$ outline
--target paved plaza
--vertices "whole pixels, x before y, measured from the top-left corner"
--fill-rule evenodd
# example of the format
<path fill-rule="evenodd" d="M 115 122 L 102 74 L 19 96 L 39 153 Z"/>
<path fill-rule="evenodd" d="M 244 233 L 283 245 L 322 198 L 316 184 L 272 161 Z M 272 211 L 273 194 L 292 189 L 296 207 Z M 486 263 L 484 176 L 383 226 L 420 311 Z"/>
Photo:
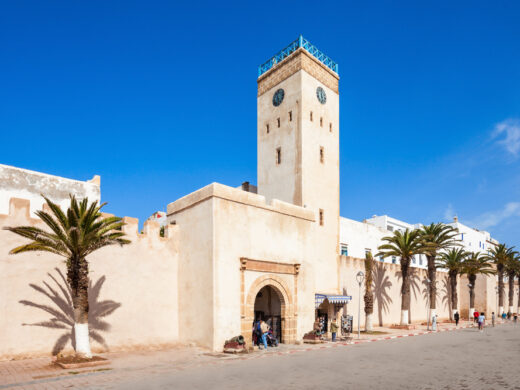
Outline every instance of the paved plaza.
<path fill-rule="evenodd" d="M 466 328 L 454 330 L 452 326 L 445 326 L 441 332 L 426 334 L 421 331 L 413 333 L 397 333 L 370 339 L 365 337 L 364 342 L 357 344 L 338 343 L 313 346 L 283 346 L 266 353 L 258 352 L 239 357 L 232 355 L 208 354 L 194 348 L 174 350 L 107 354 L 112 364 L 105 368 L 93 368 L 81 370 L 60 370 L 46 364 L 46 369 L 42 371 L 41 359 L 0 363 L 0 376 L 19 379 L 14 382 L 0 381 L 0 388 L 49 389 L 75 388 L 88 389 L 263 389 L 273 387 L 285 389 L 494 389 L 520 389 L 520 372 L 517 367 L 520 360 L 520 326 L 505 324 L 492 328 L 487 328 L 481 333 L 474 328 Z"/>

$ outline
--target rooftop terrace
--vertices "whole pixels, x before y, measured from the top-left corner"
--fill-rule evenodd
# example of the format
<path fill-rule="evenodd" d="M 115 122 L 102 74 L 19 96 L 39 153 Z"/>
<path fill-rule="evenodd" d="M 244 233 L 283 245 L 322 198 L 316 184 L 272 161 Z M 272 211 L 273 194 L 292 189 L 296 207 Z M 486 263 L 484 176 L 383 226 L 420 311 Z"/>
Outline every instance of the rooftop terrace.
<path fill-rule="evenodd" d="M 265 73 L 288 57 L 300 48 L 303 48 L 323 64 L 337 74 L 338 72 L 338 64 L 318 49 L 301 35 L 300 34 L 299 38 L 277 53 L 267 61 L 258 67 L 258 77 Z"/>

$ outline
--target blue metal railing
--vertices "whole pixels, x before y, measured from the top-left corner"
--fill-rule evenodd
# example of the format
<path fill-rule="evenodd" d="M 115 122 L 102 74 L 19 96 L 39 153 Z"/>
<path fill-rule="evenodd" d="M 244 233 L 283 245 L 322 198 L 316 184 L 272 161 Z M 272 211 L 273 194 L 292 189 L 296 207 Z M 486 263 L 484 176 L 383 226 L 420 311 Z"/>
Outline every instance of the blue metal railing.
<path fill-rule="evenodd" d="M 265 73 L 272 68 L 277 64 L 282 61 L 288 57 L 298 49 L 303 48 L 306 50 L 323 64 L 336 73 L 338 73 L 338 64 L 329 57 L 327 56 L 313 45 L 301 35 L 300 35 L 298 39 L 292 42 L 286 47 L 272 57 L 267 61 L 258 67 L 258 77 Z"/>

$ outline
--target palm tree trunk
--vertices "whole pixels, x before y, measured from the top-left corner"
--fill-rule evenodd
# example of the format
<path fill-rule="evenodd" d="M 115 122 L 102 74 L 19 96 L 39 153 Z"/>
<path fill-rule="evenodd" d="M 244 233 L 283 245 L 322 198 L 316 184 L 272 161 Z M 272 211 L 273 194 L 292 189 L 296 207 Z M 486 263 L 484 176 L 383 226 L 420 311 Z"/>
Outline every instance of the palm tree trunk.
<path fill-rule="evenodd" d="M 498 278 L 499 298 L 499 311 L 498 315 L 501 315 L 504 311 L 504 293 L 503 272 L 503 266 L 500 264 L 498 264 L 497 267 Z"/>
<path fill-rule="evenodd" d="M 517 311 L 516 311 L 519 316 L 520 314 L 520 276 L 519 279 L 519 284 L 518 282 L 519 286 L 518 290 L 517 305 Z"/>
<path fill-rule="evenodd" d="M 401 305 L 401 320 L 400 325 L 408 325 L 408 320 L 410 305 L 410 281 L 409 266 L 410 260 L 402 258 L 401 261 L 402 286 L 401 291 L 402 298 Z"/>
<path fill-rule="evenodd" d="M 451 299 L 452 315 L 454 315 L 458 310 L 458 305 L 457 284 L 457 273 L 451 274 L 450 272 L 449 278 L 451 293 Z"/>
<path fill-rule="evenodd" d="M 427 256 L 428 270 L 428 277 L 430 281 L 429 286 L 429 294 L 430 316 L 430 321 L 435 316 L 436 312 L 436 275 L 435 256 Z"/>
<path fill-rule="evenodd" d="M 71 259 L 68 269 L 67 278 L 71 288 L 74 313 L 74 329 L 76 349 L 76 353 L 84 356 L 88 358 L 92 357 L 90 346 L 88 323 L 88 314 L 89 310 L 88 295 L 88 262 L 84 259 Z"/>
<path fill-rule="evenodd" d="M 469 289 L 470 295 L 470 314 L 469 312 L 470 320 L 472 316 L 475 308 L 475 296 L 474 292 L 476 280 L 476 275 L 468 275 L 468 279 L 471 286 Z"/>
<path fill-rule="evenodd" d="M 508 293 L 509 303 L 509 312 L 512 313 L 514 312 L 514 281 L 515 273 L 513 272 L 509 272 L 508 275 L 508 285 L 509 289 Z"/>
<path fill-rule="evenodd" d="M 364 300 L 365 322 L 365 332 L 373 332 L 373 309 L 374 305 L 373 282 L 373 269 L 374 261 L 371 255 L 365 259 L 365 271 L 366 275 L 365 290 Z"/>

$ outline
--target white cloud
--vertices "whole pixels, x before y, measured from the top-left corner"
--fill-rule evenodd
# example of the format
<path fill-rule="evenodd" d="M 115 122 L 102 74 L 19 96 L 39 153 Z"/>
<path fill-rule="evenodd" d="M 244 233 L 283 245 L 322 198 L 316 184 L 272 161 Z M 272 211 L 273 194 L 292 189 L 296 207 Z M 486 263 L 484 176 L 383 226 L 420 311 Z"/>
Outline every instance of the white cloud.
<path fill-rule="evenodd" d="M 475 226 L 480 229 L 487 229 L 491 227 L 496 226 L 506 219 L 513 217 L 520 217 L 520 202 L 508 202 L 502 209 L 484 213 L 477 217 L 472 221 L 468 221 L 468 224 Z"/>
<path fill-rule="evenodd" d="M 449 221 L 451 222 L 453 218 L 456 214 L 452 204 L 448 204 L 448 206 L 444 212 L 444 220 Z"/>
<path fill-rule="evenodd" d="M 497 124 L 496 124 L 491 136 L 494 138 L 498 138 L 497 143 L 501 145 L 510 153 L 516 157 L 520 151 L 520 120 L 511 118 Z"/>

